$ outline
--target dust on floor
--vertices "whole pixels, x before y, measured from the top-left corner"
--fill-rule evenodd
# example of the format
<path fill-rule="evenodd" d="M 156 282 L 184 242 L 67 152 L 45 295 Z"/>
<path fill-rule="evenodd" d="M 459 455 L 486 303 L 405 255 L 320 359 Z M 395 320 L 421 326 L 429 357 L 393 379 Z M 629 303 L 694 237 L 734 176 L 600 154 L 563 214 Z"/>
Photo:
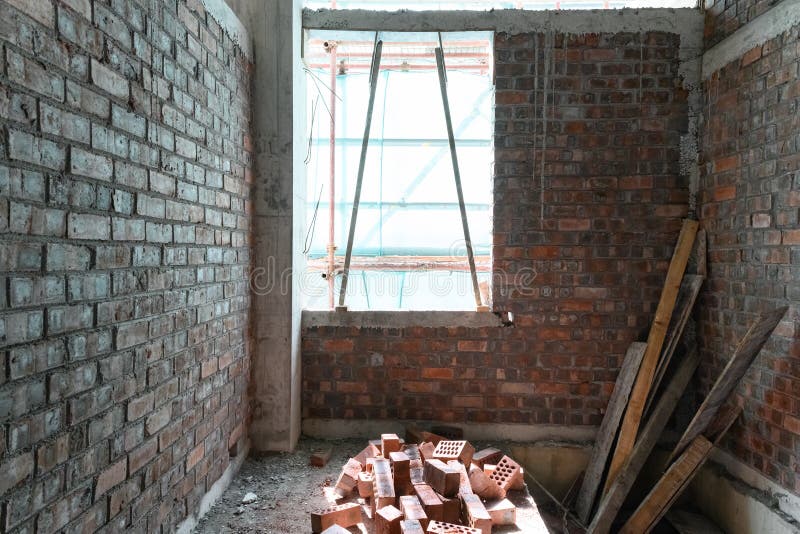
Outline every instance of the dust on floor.
<path fill-rule="evenodd" d="M 364 448 L 366 440 L 360 439 L 327 441 L 302 438 L 294 452 L 252 457 L 245 460 L 239 473 L 214 506 L 199 523 L 195 532 L 201 534 L 245 533 L 290 534 L 310 532 L 310 512 L 335 504 L 333 488 L 340 471 L 345 462 Z M 548 533 L 556 534 L 568 531 L 558 511 L 547 498 L 534 488 L 535 498 L 527 491 L 510 491 L 508 497 L 517 507 L 517 525 L 492 528 L 494 534 L 523 533 L 529 534 Z M 309 466 L 310 453 L 326 446 L 332 447 L 333 453 L 327 465 L 321 468 Z M 349 530 L 354 533 L 371 533 L 371 522 L 364 512 L 364 523 Z M 255 493 L 256 500 L 246 505 L 242 502 L 247 493 Z M 501 445 L 494 444 L 502 450 L 509 450 Z"/>

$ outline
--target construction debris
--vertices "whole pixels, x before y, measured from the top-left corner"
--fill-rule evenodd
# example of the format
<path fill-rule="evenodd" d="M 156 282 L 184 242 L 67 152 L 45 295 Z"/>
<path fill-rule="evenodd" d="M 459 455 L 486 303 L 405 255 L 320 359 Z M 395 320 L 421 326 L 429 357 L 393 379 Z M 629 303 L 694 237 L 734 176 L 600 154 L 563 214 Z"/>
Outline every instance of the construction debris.
<path fill-rule="evenodd" d="M 505 497 L 508 491 L 524 491 L 526 487 L 521 466 L 497 449 L 476 450 L 467 440 L 447 440 L 436 434 L 409 427 L 406 433 L 407 443 L 395 434 L 383 434 L 380 440 L 371 440 L 368 446 L 344 465 L 336 483 L 335 492 L 340 501 L 358 496 L 362 499 L 311 513 L 313 533 L 318 533 L 336 526 L 347 528 L 362 522 L 362 512 L 373 520 L 373 534 L 413 534 L 428 533 L 491 534 L 493 525 L 511 525 L 516 523 L 516 507 Z M 439 427 L 439 431 L 457 435 L 446 427 Z"/>

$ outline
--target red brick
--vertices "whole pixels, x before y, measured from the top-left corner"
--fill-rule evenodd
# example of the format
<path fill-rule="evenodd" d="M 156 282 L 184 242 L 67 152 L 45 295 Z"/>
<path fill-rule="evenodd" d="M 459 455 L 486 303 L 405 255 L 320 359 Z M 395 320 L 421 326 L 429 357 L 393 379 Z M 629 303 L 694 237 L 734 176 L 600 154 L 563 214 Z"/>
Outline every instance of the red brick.
<path fill-rule="evenodd" d="M 110 489 L 124 481 L 127 475 L 127 460 L 123 458 L 123 459 L 113 464 L 100 473 L 95 488 L 94 499 L 96 500 Z"/>

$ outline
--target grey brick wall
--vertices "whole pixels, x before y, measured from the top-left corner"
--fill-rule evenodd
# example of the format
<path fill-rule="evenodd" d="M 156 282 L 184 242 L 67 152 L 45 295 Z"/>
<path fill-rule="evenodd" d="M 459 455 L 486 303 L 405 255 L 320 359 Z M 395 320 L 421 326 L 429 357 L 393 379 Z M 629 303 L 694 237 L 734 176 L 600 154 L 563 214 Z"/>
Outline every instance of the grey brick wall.
<path fill-rule="evenodd" d="M 197 508 L 200 498 L 224 471 L 241 442 L 247 417 L 248 333 L 250 241 L 250 63 L 197 0 L 0 0 L 0 407 L 0 532 L 170 531 Z"/>

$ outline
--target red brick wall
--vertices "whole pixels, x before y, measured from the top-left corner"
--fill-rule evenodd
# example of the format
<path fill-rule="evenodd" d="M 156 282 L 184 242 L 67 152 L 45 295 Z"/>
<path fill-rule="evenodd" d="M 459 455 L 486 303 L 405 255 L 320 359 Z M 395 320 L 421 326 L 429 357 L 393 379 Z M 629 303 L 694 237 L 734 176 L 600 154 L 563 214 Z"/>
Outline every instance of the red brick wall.
<path fill-rule="evenodd" d="M 245 346 L 248 299 L 248 190 L 249 66 L 239 50 L 205 12 L 199 0 L 0 0 L 0 367 L 0 531 L 79 532 L 100 528 L 154 532 L 169 530 L 196 509 L 200 498 L 229 464 L 229 439 L 237 440 L 246 412 L 244 395 L 250 361 Z"/>
<path fill-rule="evenodd" d="M 756 314 L 788 303 L 793 306 L 764 349 L 742 387 L 745 411 L 742 420 L 731 431 L 725 446 L 743 460 L 790 490 L 800 492 L 797 468 L 800 443 L 800 344 L 795 326 L 797 319 L 796 305 L 800 296 L 800 230 L 797 222 L 800 199 L 800 26 L 750 51 L 712 75 L 705 87 L 706 110 L 702 139 L 702 225 L 709 233 L 709 277 L 700 296 L 698 338 L 702 354 L 700 393 L 706 393 Z"/>
<path fill-rule="evenodd" d="M 784 0 L 704 0 L 706 18 L 705 31 L 705 39 L 707 46 L 712 46 L 731 34 L 738 29 Z"/>
<path fill-rule="evenodd" d="M 680 136 L 687 128 L 687 96 L 678 78 L 678 36 L 661 33 L 569 36 L 565 46 L 562 35 L 497 35 L 495 44 L 496 78 L 494 204 L 494 311 L 513 311 L 515 326 L 475 329 L 310 327 L 303 330 L 303 416 L 318 418 L 416 418 L 429 420 L 598 425 L 626 348 L 649 327 L 682 219 L 687 213 L 688 185 L 678 170 Z M 547 107 L 543 109 L 547 71 Z"/>

